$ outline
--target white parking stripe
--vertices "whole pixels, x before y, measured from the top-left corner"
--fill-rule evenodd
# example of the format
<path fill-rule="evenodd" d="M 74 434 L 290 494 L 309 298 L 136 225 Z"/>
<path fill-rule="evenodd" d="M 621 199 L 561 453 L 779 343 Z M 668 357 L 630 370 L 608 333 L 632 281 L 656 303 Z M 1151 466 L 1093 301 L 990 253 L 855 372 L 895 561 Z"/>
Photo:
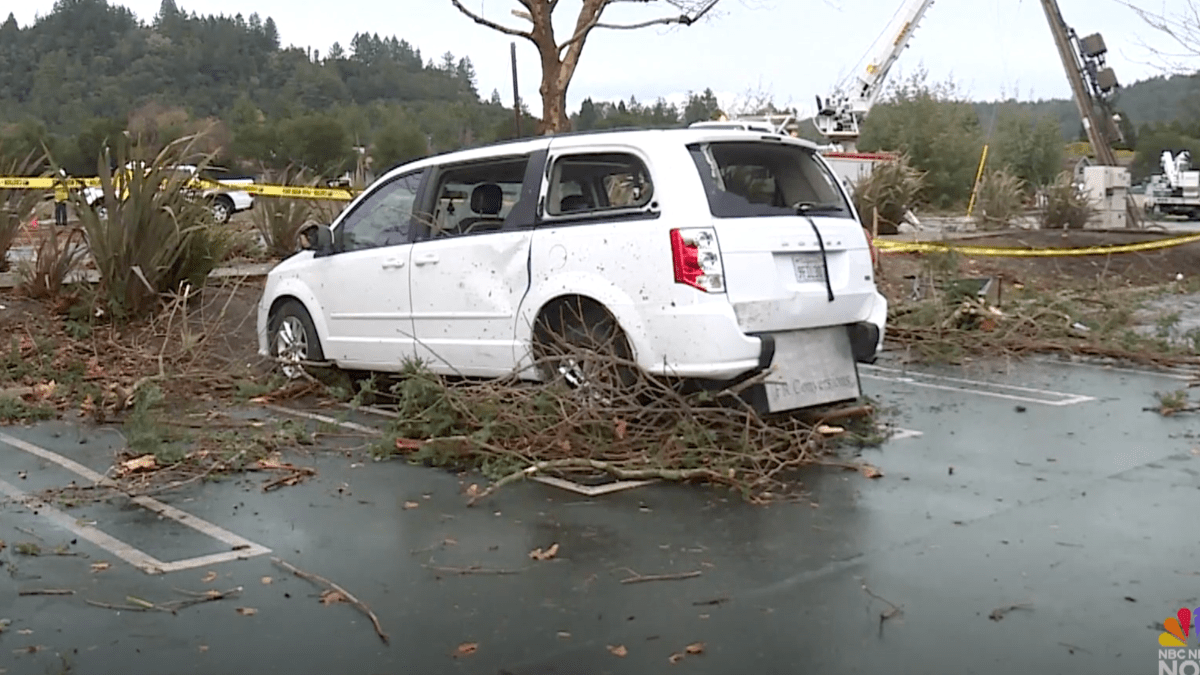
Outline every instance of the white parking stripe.
<path fill-rule="evenodd" d="M 860 366 L 861 376 L 871 379 L 920 387 L 986 396 L 1029 403 L 1054 406 L 1066 406 L 1097 400 L 1090 396 L 991 382 L 946 376 L 861 364 Z M 882 374 L 871 374 L 870 370 Z"/>
<path fill-rule="evenodd" d="M 162 574 L 163 563 L 143 552 L 103 532 L 91 525 L 80 523 L 77 519 L 58 509 L 0 479 L 0 491 L 42 517 L 83 539 L 89 541 L 117 557 L 149 574 Z"/>
<path fill-rule="evenodd" d="M 272 404 L 264 404 L 263 407 L 273 411 L 334 425 L 372 435 L 379 435 L 382 433 L 377 429 L 347 421 L 343 421 L 327 416 L 315 413 L 283 407 Z"/>
<path fill-rule="evenodd" d="M 0 487 L 8 496 L 21 502 L 28 508 L 33 508 L 57 524 L 92 542 L 149 574 L 157 574 L 235 559 L 252 557 L 271 553 L 270 549 L 248 540 L 218 526 L 150 497 L 140 496 L 134 497 L 130 500 L 146 509 L 176 521 L 228 546 L 233 550 L 207 556 L 165 563 L 114 538 L 89 525 L 79 524 L 75 518 L 4 482 Z M 96 485 L 118 489 L 118 484 L 105 476 L 64 456 L 0 431 L 0 442 L 59 465 Z"/>
<path fill-rule="evenodd" d="M 1183 381 L 1194 381 L 1200 378 L 1200 373 L 1192 375 L 1177 371 L 1142 369 L 1120 367 L 1094 363 L 1054 360 L 1047 360 L 1043 361 L 1049 364 L 1082 367 L 1111 372 L 1172 379 Z"/>

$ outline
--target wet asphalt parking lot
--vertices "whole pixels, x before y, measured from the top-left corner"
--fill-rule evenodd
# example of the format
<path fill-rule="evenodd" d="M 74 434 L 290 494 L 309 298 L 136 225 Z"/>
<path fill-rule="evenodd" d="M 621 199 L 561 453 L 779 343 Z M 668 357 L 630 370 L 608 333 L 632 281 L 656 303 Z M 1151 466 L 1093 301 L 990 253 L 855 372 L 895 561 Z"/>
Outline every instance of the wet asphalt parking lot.
<path fill-rule="evenodd" d="M 1200 418 L 1146 413 L 1155 392 L 1185 388 L 1186 376 L 1035 360 L 911 372 L 884 362 L 861 370 L 865 392 L 896 411 L 897 436 L 862 456 L 885 473 L 875 480 L 844 470 L 814 469 L 804 475 L 811 500 L 757 508 L 724 491 L 692 486 L 652 485 L 592 498 L 534 482 L 512 485 L 467 509 L 463 489 L 477 479 L 326 448 L 295 460 L 319 470 L 308 482 L 264 494 L 259 476 L 187 487 L 140 503 L 89 504 L 69 509 L 22 501 L 30 492 L 94 480 L 122 441 L 119 434 L 60 423 L 0 429 L 0 539 L 6 540 L 0 581 L 0 668 L 7 673 L 463 673 L 524 675 L 626 673 L 1158 673 L 1159 625 L 1180 608 L 1200 606 Z M 275 556 L 339 584 L 373 609 L 391 642 L 383 644 L 366 618 L 346 603 L 322 604 L 320 588 L 273 565 Z M 182 593 L 239 588 L 239 596 L 166 613 L 118 611 L 87 603 L 129 604 L 128 596 L 159 604 L 190 598 Z M 21 556 L 14 549 L 19 542 L 37 542 L 45 551 L 66 543 L 83 556 Z M 621 583 L 633 575 L 692 575 L 676 580 Z M 557 557 L 534 562 L 528 552 L 557 543 Z M 73 596 L 19 595 L 39 588 L 72 590 Z M 380 419 L 360 413 L 355 422 L 380 425 Z M 474 566 L 507 574 L 458 573 Z"/>

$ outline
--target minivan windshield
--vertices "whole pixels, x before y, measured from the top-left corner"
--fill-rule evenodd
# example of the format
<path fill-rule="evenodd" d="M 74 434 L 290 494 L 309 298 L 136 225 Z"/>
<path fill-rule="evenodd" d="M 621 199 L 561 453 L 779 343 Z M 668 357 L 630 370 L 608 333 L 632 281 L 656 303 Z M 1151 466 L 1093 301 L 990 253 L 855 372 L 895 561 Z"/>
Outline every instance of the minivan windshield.
<path fill-rule="evenodd" d="M 790 144 L 761 141 L 738 141 L 695 144 L 687 146 L 703 181 L 712 216 L 720 218 L 775 216 L 792 216 L 802 213 L 825 216 L 852 217 L 852 212 L 832 173 L 814 156 L 814 150 Z"/>

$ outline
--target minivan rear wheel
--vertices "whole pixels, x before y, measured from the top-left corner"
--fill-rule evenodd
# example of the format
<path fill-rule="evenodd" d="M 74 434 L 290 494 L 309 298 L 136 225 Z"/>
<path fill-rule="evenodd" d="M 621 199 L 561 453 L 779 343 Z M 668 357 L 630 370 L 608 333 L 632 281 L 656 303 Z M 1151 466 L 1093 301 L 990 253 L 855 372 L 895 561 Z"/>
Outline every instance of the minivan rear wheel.
<path fill-rule="evenodd" d="M 613 316 L 601 306 L 581 299 L 558 301 L 544 309 L 535 324 L 533 353 L 542 379 L 547 382 L 560 382 L 573 389 L 584 393 L 603 403 L 611 404 L 616 395 L 633 387 L 639 379 L 632 348 Z"/>

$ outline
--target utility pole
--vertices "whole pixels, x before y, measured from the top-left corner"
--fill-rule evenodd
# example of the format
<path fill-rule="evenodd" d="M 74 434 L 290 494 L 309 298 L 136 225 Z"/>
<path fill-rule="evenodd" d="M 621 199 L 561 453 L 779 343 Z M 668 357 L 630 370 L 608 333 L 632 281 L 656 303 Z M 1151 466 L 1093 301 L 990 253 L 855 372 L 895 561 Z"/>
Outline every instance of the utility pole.
<path fill-rule="evenodd" d="M 1111 68 L 1104 65 L 1103 56 L 1107 50 L 1100 35 L 1096 34 L 1080 40 L 1067 25 L 1056 0 L 1041 0 L 1057 48 L 1073 93 L 1073 97 L 1098 164 L 1105 167 L 1119 167 L 1112 143 L 1121 137 L 1105 96 L 1118 88 L 1116 77 Z M 1126 228 L 1141 228 L 1141 220 L 1137 207 L 1130 196 L 1125 196 Z"/>
<path fill-rule="evenodd" d="M 1082 67 L 1079 62 L 1070 35 L 1056 0 L 1042 0 L 1042 4 L 1069 81 L 1077 107 L 1094 153 L 1099 163 L 1105 166 L 1117 166 L 1115 155 L 1112 150 L 1109 140 L 1104 133 L 1106 126 L 1098 121 L 1093 98 L 1082 76 Z"/>
<path fill-rule="evenodd" d="M 516 42 L 511 42 L 510 46 L 514 102 L 515 127 L 516 137 L 520 138 L 522 134 L 521 131 L 521 112 L 520 99 L 518 85 L 517 57 L 516 50 Z"/>

